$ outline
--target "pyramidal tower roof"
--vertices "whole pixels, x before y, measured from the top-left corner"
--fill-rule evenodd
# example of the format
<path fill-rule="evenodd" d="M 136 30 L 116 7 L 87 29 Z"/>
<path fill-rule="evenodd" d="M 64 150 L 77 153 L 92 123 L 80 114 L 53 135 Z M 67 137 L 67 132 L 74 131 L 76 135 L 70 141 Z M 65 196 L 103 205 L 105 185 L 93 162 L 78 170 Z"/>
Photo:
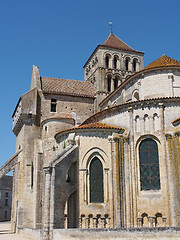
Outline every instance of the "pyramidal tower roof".
<path fill-rule="evenodd" d="M 93 55 L 97 50 L 100 46 L 101 47 L 116 49 L 121 50 L 134 52 L 142 54 L 144 54 L 144 52 L 138 51 L 135 50 L 128 45 L 120 39 L 115 35 L 114 35 L 111 30 L 111 33 L 110 34 L 103 44 L 99 44 L 93 52 L 83 67 L 85 67 Z"/>
<path fill-rule="evenodd" d="M 161 67 L 168 66 L 180 66 L 180 62 L 174 59 L 169 57 L 164 54 L 165 55 L 163 55 L 159 58 L 148 65 L 143 69 L 148 69 Z"/>
<path fill-rule="evenodd" d="M 103 46 L 113 48 L 122 50 L 131 51 L 138 52 L 132 48 L 125 43 L 115 35 L 111 32 L 107 39 L 105 41 L 102 45 Z"/>

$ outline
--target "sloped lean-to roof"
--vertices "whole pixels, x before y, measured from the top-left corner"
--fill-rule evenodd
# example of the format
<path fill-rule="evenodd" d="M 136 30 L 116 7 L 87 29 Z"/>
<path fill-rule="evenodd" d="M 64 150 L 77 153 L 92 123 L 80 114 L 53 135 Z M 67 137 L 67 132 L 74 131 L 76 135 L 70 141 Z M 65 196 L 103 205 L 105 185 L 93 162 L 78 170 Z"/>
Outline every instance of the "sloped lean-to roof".
<path fill-rule="evenodd" d="M 59 94 L 63 95 L 78 96 L 94 98 L 95 96 L 95 92 L 93 84 L 92 84 L 89 82 L 80 81 L 74 80 L 63 79 L 55 78 L 41 77 L 41 80 L 43 94 L 44 93 Z"/>

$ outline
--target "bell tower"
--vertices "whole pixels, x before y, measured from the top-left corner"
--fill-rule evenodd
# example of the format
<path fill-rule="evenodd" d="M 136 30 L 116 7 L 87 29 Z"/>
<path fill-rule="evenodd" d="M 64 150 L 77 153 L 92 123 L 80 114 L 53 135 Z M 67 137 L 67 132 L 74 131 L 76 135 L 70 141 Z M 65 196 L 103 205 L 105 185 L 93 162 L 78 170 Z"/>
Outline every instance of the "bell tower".
<path fill-rule="evenodd" d="M 90 82 L 94 85 L 96 93 L 96 111 L 100 110 L 99 109 L 99 103 L 108 95 L 113 91 L 130 75 L 135 73 L 140 70 L 144 67 L 144 63 L 143 58 L 144 53 L 133 49 L 121 40 L 111 32 L 108 37 L 102 45 L 98 45 L 92 54 L 87 61 L 84 66 L 84 80 Z"/>

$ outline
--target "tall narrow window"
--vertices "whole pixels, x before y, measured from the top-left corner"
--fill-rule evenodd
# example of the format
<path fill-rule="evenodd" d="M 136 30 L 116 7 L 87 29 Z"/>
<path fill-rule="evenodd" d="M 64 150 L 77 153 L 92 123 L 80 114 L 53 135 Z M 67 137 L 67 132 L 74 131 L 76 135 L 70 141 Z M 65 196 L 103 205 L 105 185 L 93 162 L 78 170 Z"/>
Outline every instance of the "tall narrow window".
<path fill-rule="evenodd" d="M 118 60 L 117 56 L 114 56 L 113 63 L 115 69 L 117 69 L 117 58 Z"/>
<path fill-rule="evenodd" d="M 51 99 L 51 112 L 56 112 L 56 108 L 57 100 L 55 99 Z"/>
<path fill-rule="evenodd" d="M 104 201 L 104 196 L 103 179 L 103 167 L 101 162 L 97 157 L 93 157 L 95 158 L 91 161 L 90 168 L 90 202 L 93 203 L 103 203 Z"/>
<path fill-rule="evenodd" d="M 107 55 L 105 59 L 106 67 L 107 68 L 109 68 L 109 56 Z"/>
<path fill-rule="evenodd" d="M 5 199 L 5 206 L 8 206 L 8 199 Z"/>
<path fill-rule="evenodd" d="M 138 70 L 136 69 L 137 67 L 137 60 L 135 59 L 133 59 L 133 71 L 134 71 Z"/>
<path fill-rule="evenodd" d="M 150 139 L 146 139 L 142 141 L 139 147 L 139 151 L 140 169 L 140 176 L 141 186 L 141 190 L 159 190 L 160 188 L 160 178 L 159 165 L 158 146 L 156 142 L 154 140 Z"/>
<path fill-rule="evenodd" d="M 114 80 L 114 91 L 118 86 L 118 77 L 116 76 Z"/>
<path fill-rule="evenodd" d="M 6 220 L 7 216 L 7 211 L 5 211 L 4 213 L 4 217 Z"/>
<path fill-rule="evenodd" d="M 129 58 L 126 58 L 125 63 L 125 67 L 128 72 L 129 69 Z"/>
<path fill-rule="evenodd" d="M 108 84 L 108 92 L 111 92 L 111 76 L 108 76 L 107 80 Z"/>

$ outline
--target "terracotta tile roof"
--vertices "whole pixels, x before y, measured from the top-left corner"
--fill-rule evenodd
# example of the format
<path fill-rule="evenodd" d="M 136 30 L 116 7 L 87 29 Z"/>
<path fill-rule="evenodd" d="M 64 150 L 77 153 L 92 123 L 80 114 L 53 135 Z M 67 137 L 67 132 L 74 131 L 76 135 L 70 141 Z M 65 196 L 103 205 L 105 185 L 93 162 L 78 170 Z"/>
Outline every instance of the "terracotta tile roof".
<path fill-rule="evenodd" d="M 55 78 L 41 77 L 41 79 L 42 89 L 43 93 L 49 93 L 65 95 L 78 96 L 88 97 L 92 97 L 92 99 L 95 95 L 95 90 L 93 85 L 89 82 L 80 81 L 74 80 L 63 79 Z"/>
<path fill-rule="evenodd" d="M 170 66 L 180 66 L 180 62 L 169 57 L 164 54 L 165 55 L 163 55 L 159 58 L 148 65 L 143 69 L 146 69 L 155 68 L 159 67 Z"/>
<path fill-rule="evenodd" d="M 99 122 L 94 122 L 96 123 L 91 123 L 83 125 L 81 125 L 78 127 L 73 128 L 64 130 L 61 131 L 56 134 L 55 137 L 59 134 L 65 132 L 66 132 L 82 129 L 104 129 L 117 130 L 121 132 L 122 134 L 125 130 L 124 129 L 119 127 L 113 126 Z"/>
<path fill-rule="evenodd" d="M 117 49 L 129 51 L 133 51 L 137 52 L 137 51 L 133 49 L 121 40 L 115 35 L 112 33 L 110 33 L 110 34 L 103 44 L 101 45 L 103 46 Z"/>

